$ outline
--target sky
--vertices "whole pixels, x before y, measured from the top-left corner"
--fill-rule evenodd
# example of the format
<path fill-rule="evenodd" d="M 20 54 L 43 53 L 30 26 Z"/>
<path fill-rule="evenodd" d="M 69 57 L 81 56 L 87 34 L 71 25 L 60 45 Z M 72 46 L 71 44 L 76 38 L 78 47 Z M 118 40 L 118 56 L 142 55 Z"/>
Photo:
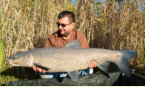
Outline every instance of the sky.
<path fill-rule="evenodd" d="M 103 5 L 106 0 L 105 0 L 96 0 L 96 2 L 100 2 L 101 1 L 101 2 Z M 145 6 L 141 6 L 143 7 L 139 7 L 140 10 L 145 10 Z M 77 0 L 72 0 L 72 5 L 73 3 L 77 4 Z M 143 4 L 145 2 L 139 2 L 139 4 Z M 117 7 L 118 7 L 118 6 L 117 5 Z"/>
<path fill-rule="evenodd" d="M 103 3 L 107 0 L 96 0 L 96 2 L 101 1 Z M 76 3 L 77 3 L 77 0 L 72 0 L 72 4 L 73 2 Z"/>

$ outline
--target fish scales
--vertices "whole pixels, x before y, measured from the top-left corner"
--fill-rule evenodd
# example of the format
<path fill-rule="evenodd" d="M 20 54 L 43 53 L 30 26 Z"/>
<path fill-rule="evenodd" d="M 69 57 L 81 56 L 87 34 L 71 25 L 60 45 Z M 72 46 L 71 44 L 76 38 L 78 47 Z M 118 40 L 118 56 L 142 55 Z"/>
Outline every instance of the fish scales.
<path fill-rule="evenodd" d="M 76 80 L 78 77 L 78 70 L 80 70 L 88 68 L 88 67 L 92 61 L 95 61 L 98 67 L 106 73 L 108 73 L 108 68 L 107 70 L 109 63 L 107 62 L 111 62 L 115 63 L 124 74 L 129 77 L 131 76 L 131 71 L 129 67 L 128 61 L 133 58 L 137 55 L 137 52 L 134 50 L 111 50 L 107 49 L 91 48 L 80 48 L 80 45 L 78 41 L 76 40 L 73 41 L 69 43 L 64 47 L 59 48 L 55 47 L 49 48 L 39 48 L 32 50 L 20 53 L 18 53 L 10 57 L 8 60 L 12 65 L 17 66 L 31 67 L 35 65 L 43 68 L 48 69 L 48 72 L 68 72 L 68 75 L 73 79 L 71 80 Z"/>
<path fill-rule="evenodd" d="M 72 48 L 74 49 L 70 48 L 42 48 L 40 49 L 33 50 L 29 52 L 32 56 L 34 58 L 34 62 L 40 64 L 40 65 L 50 67 L 49 73 L 50 72 L 59 72 L 57 71 L 62 72 L 71 71 L 83 69 L 86 69 L 89 65 L 92 60 L 95 60 L 97 63 L 98 64 L 102 63 L 102 61 L 107 59 L 107 61 L 114 61 L 110 59 L 110 57 L 112 58 L 116 56 L 112 56 L 113 54 L 118 53 L 120 52 L 106 50 L 102 49 L 86 48 Z M 118 58 L 113 58 L 116 59 Z"/>

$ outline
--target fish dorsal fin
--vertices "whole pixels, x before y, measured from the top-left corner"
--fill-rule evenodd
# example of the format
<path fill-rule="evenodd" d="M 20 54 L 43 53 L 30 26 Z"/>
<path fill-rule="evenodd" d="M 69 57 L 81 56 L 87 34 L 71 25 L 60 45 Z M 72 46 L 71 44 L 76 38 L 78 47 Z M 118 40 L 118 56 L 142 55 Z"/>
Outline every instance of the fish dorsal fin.
<path fill-rule="evenodd" d="M 73 81 L 77 81 L 80 73 L 78 72 L 80 71 L 74 71 L 70 72 L 67 72 L 69 76 Z"/>
<path fill-rule="evenodd" d="M 80 43 L 79 44 L 78 40 L 73 40 L 73 41 L 65 45 L 64 47 L 77 48 L 81 48 Z"/>

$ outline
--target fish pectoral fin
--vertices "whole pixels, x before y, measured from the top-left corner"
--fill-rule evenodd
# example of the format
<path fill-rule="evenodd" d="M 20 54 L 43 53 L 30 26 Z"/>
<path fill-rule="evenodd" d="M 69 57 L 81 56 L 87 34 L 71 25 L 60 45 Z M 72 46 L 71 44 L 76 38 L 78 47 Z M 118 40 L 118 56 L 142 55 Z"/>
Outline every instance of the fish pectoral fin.
<path fill-rule="evenodd" d="M 106 62 L 101 64 L 97 67 L 100 68 L 103 72 L 104 70 L 105 77 L 106 75 L 109 79 L 110 77 L 108 73 L 108 70 L 109 62 Z"/>
<path fill-rule="evenodd" d="M 34 66 L 38 67 L 47 71 L 51 68 L 49 68 L 41 65 L 42 64 L 33 63 Z"/>
<path fill-rule="evenodd" d="M 67 72 L 69 76 L 73 81 L 77 81 L 80 73 L 78 72 L 80 71 L 74 71 L 70 72 Z"/>

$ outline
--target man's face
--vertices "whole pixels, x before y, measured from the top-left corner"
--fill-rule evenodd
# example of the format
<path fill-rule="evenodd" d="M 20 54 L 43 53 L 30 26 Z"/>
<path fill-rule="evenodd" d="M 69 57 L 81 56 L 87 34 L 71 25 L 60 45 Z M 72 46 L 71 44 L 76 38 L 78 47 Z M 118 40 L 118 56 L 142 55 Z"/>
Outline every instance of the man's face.
<path fill-rule="evenodd" d="M 67 36 L 70 35 L 74 27 L 75 23 L 70 21 L 70 20 L 67 16 L 65 17 L 64 17 L 58 20 L 57 26 L 58 24 L 58 29 L 60 30 L 60 34 L 63 36 Z"/>

